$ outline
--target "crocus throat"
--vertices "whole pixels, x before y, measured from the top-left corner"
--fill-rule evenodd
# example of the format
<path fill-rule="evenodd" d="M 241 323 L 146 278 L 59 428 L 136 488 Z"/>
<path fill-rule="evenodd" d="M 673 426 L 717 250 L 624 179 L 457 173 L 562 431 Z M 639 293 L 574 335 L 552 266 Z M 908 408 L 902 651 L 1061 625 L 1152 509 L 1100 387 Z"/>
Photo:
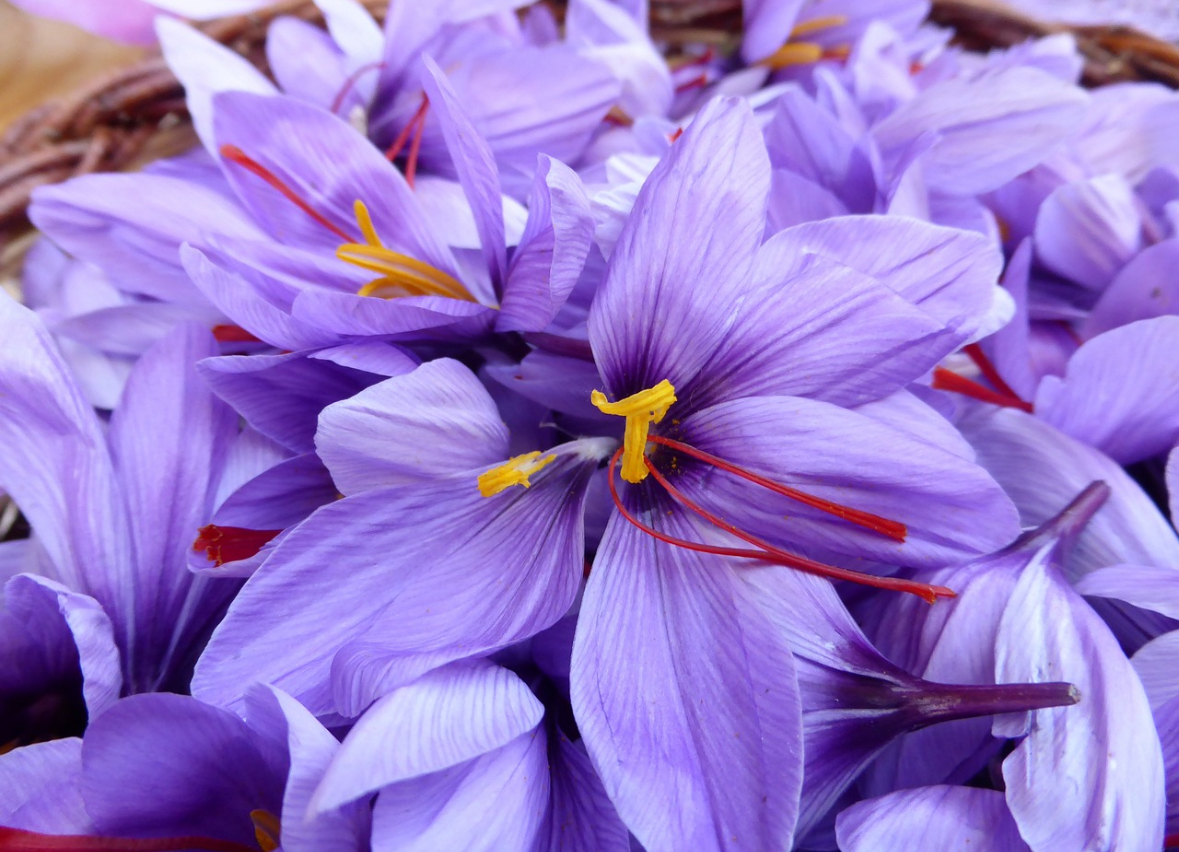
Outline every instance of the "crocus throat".
<path fill-rule="evenodd" d="M 491 497 L 517 484 L 527 489 L 531 485 L 530 476 L 542 469 L 555 460 L 555 455 L 542 456 L 539 450 L 513 457 L 504 464 L 480 474 L 477 479 L 479 491 L 483 497 Z"/>
<path fill-rule="evenodd" d="M 625 416 L 625 423 L 622 477 L 626 482 L 637 483 L 642 481 L 649 475 L 645 460 L 646 447 L 650 423 L 660 423 L 671 406 L 676 402 L 675 389 L 669 380 L 665 379 L 652 387 L 638 392 L 616 402 L 610 402 L 602 392 L 594 390 L 591 395 L 591 403 L 605 414 Z"/>
<path fill-rule="evenodd" d="M 262 547 L 276 537 L 282 530 L 258 530 L 214 525 L 210 524 L 200 528 L 192 549 L 196 552 L 204 552 L 209 560 L 219 567 L 228 562 L 232 562 L 252 557 L 260 551 Z"/>
<path fill-rule="evenodd" d="M 361 287 L 357 295 L 387 298 L 409 295 L 437 295 L 467 301 L 476 301 L 461 283 L 448 274 L 428 264 L 385 247 L 377 234 L 367 207 L 360 199 L 354 200 L 353 209 L 363 242 L 359 242 L 312 206 L 273 172 L 233 145 L 223 145 L 220 149 L 222 156 L 261 178 L 312 219 L 343 241 L 336 251 L 337 258 L 352 265 L 378 273 L 381 277 Z"/>
<path fill-rule="evenodd" d="M 850 53 L 849 45 L 841 45 L 826 49 L 822 45 L 808 41 L 797 41 L 798 37 L 847 24 L 848 18 L 844 15 L 833 15 L 811 19 L 800 23 L 793 28 L 784 44 L 772 54 L 755 63 L 774 70 L 800 65 L 812 64 L 823 59 L 845 59 Z"/>

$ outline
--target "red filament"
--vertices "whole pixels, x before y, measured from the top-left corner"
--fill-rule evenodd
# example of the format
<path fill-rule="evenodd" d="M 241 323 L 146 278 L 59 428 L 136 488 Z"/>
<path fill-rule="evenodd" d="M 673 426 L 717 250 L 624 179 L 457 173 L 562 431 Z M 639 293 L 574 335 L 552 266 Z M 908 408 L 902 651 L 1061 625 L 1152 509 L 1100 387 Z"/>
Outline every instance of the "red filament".
<path fill-rule="evenodd" d="M 250 157 L 237 146 L 225 144 L 221 146 L 220 152 L 223 157 L 261 178 L 311 218 L 347 243 L 356 241 L 340 228 L 321 214 L 269 169 Z"/>
<path fill-rule="evenodd" d="M 1014 399 L 1019 399 L 1019 395 L 1006 383 L 978 343 L 972 343 L 964 347 L 963 351 L 977 367 L 990 384 L 999 392 Z"/>
<path fill-rule="evenodd" d="M 275 538 L 282 530 L 256 530 L 244 528 L 221 526 L 210 524 L 199 529 L 198 536 L 193 545 L 193 552 L 204 552 L 209 560 L 219 567 L 225 563 L 249 558 L 257 554 L 263 546 Z"/>
<path fill-rule="evenodd" d="M 949 589 L 895 578 L 878 577 L 828 565 L 786 552 L 741 531 L 695 504 L 672 485 L 646 460 L 649 471 L 671 496 L 687 508 L 720 528 L 754 545 L 757 549 L 734 548 L 703 544 L 665 534 L 645 524 L 627 510 L 620 498 L 615 480 L 616 467 L 623 451 L 622 447 L 613 454 L 608 471 L 609 487 L 614 504 L 628 522 L 660 541 L 697 552 L 769 562 L 835 580 L 848 580 L 877 588 L 913 593 L 932 604 L 940 597 L 955 597 L 956 593 Z"/>
<path fill-rule="evenodd" d="M 648 435 L 649 441 L 685 454 L 794 500 L 900 542 L 906 539 L 907 529 L 904 524 L 873 514 L 838 504 L 780 484 L 724 460 L 711 454 L 678 441 L 658 436 Z"/>
<path fill-rule="evenodd" d="M 425 126 L 429 103 L 428 96 L 423 93 L 421 104 L 386 151 L 384 156 L 391 161 L 395 160 L 409 141 L 409 150 L 407 156 L 405 171 L 405 177 L 408 184 L 413 187 L 419 153 Z"/>
<path fill-rule="evenodd" d="M 376 61 L 362 65 L 350 74 L 333 100 L 330 109 L 331 113 L 337 113 L 342 105 L 345 98 L 364 74 L 377 69 L 384 67 L 385 63 L 382 61 Z"/>
<path fill-rule="evenodd" d="M 1016 408 L 1032 414 L 1033 409 L 1032 405 L 1016 396 L 997 392 L 987 388 L 980 384 L 951 371 L 939 367 L 934 370 L 933 388 L 957 393 L 998 406 Z"/>
<path fill-rule="evenodd" d="M 263 342 L 258 338 L 238 325 L 230 324 L 220 324 L 213 327 L 212 332 L 215 339 L 220 342 Z"/>
<path fill-rule="evenodd" d="M 0 826 L 0 849 L 4 852 L 181 852 L 185 850 L 200 850 L 204 852 L 258 852 L 253 848 L 241 843 L 221 839 L 197 836 L 188 836 L 153 838 L 125 838 L 82 835 L 51 835 Z"/>

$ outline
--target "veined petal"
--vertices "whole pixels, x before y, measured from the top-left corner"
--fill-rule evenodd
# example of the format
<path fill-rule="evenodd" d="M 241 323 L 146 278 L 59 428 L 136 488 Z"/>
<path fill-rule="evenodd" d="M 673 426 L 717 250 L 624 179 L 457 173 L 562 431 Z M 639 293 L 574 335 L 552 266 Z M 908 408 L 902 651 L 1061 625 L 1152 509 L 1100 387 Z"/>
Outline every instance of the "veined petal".
<path fill-rule="evenodd" d="M 590 341 L 609 394 L 618 399 L 667 379 L 677 388 L 690 380 L 709 359 L 722 342 L 733 304 L 748 278 L 753 255 L 764 233 L 766 200 L 770 185 L 770 169 L 765 147 L 747 103 L 724 99 L 710 102 L 665 155 L 642 188 L 615 247 L 607 277 L 596 296 L 589 320 Z"/>
<path fill-rule="evenodd" d="M 541 155 L 529 199 L 529 216 L 519 247 L 513 257 L 506 281 L 497 327 L 501 331 L 541 331 L 551 322 L 568 298 L 584 267 L 593 237 L 594 222 L 589 199 L 577 174 L 557 160 Z"/>
<path fill-rule="evenodd" d="M 1115 565 L 1096 570 L 1084 576 L 1074 586 L 1078 593 L 1086 596 L 1112 598 L 1130 603 L 1140 608 L 1160 613 L 1174 619 L 1179 619 L 1179 566 L 1167 567 L 1124 565 Z"/>
<path fill-rule="evenodd" d="M 81 738 L 66 738 L 33 744 L 15 749 L 0 758 L 0 825 L 34 832 L 85 834 L 93 832 L 93 825 L 85 810 L 81 792 Z"/>
<path fill-rule="evenodd" d="M 1030 852 L 999 791 L 966 787 L 934 786 L 899 791 L 884 797 L 861 802 L 842 812 L 836 821 L 836 836 L 843 852 L 905 852 L 918 849 L 927 850 L 985 852 Z"/>
<path fill-rule="evenodd" d="M 425 363 L 405 375 L 389 379 L 324 409 L 320 415 L 315 446 L 341 492 L 349 495 L 372 489 L 432 480 L 444 475 L 464 473 L 492 465 L 508 456 L 508 432 L 490 395 L 466 366 L 449 358 Z"/>
<path fill-rule="evenodd" d="M 390 693 L 367 710 L 349 733 L 317 791 L 312 808 L 321 813 L 398 782 L 455 767 L 501 747 L 537 727 L 545 709 L 516 674 L 488 662 L 479 660 L 444 666 Z"/>
<path fill-rule="evenodd" d="M 572 704 L 584 742 L 606 790 L 628 828 L 650 852 L 681 850 L 777 850 L 790 847 L 802 778 L 801 710 L 790 652 L 749 597 L 727 560 L 664 545 L 614 514 L 596 558 L 579 615 L 571 673 Z M 683 538 L 687 520 L 661 502 L 644 513 L 647 521 Z"/>
<path fill-rule="evenodd" d="M 288 535 L 242 590 L 199 661 L 193 683 L 193 693 L 221 706 L 237 706 L 245 687 L 253 681 L 268 682 L 291 694 L 317 715 L 334 710 L 330 679 L 332 657 L 348 643 L 362 639 L 406 660 L 403 683 L 450 660 L 478 655 L 532 635 L 564 616 L 580 587 L 584 555 L 582 505 L 587 482 L 603 451 L 569 451 L 534 476 L 530 489 L 515 488 L 489 498 L 481 497 L 473 473 L 421 485 L 370 490 L 323 507 Z M 349 566 L 343 583 L 333 566 Z M 277 604 L 289 617 L 270 618 Z M 316 635 L 315 648 L 306 647 L 305 636 Z"/>
<path fill-rule="evenodd" d="M 548 834 L 542 831 L 532 852 L 627 852 L 631 849 L 628 831 L 615 810 L 585 750 L 583 742 L 572 743 L 556 725 L 550 725 L 549 768 L 551 773 L 550 802 L 547 824 Z"/>
<path fill-rule="evenodd" d="M 462 849 L 471 852 L 494 852 L 530 849 L 544 818 L 550 788 L 544 728 L 538 728 L 523 734 L 506 745 L 451 769 L 386 787 L 378 797 L 374 808 L 373 849 L 395 849 L 404 852 L 432 852 L 444 849 Z"/>

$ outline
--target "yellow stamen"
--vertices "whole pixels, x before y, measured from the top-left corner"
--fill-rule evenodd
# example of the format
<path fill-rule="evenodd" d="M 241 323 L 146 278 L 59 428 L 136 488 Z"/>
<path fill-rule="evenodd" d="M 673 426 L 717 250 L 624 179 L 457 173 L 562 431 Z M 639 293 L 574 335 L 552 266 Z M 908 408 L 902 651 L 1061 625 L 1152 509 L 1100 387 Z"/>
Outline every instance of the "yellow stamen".
<path fill-rule="evenodd" d="M 791 30 L 788 40 L 792 40 L 800 36 L 823 30 L 845 25 L 849 20 L 846 15 L 833 15 L 809 19 L 798 24 Z"/>
<path fill-rule="evenodd" d="M 626 482 L 639 483 L 649 475 L 644 459 L 650 423 L 660 422 L 676 399 L 674 387 L 666 378 L 654 386 L 615 402 L 609 402 L 604 394 L 596 390 L 591 393 L 591 403 L 604 413 L 626 417 L 621 475 Z"/>
<path fill-rule="evenodd" d="M 515 485 L 520 485 L 527 489 L 531 485 L 529 477 L 555 460 L 556 455 L 550 455 L 540 458 L 540 450 L 512 457 L 504 464 L 480 474 L 477 481 L 480 493 L 484 497 L 490 497 Z"/>
<path fill-rule="evenodd" d="M 792 66 L 816 63 L 823 57 L 823 46 L 808 42 L 786 43 L 772 54 L 760 60 L 756 64 L 762 65 L 774 70 L 780 69 Z"/>
<path fill-rule="evenodd" d="M 280 847 L 279 839 L 281 835 L 280 820 L 269 811 L 262 809 L 257 809 L 250 812 L 250 817 L 255 827 L 255 834 L 256 840 L 262 852 L 273 852 Z"/>
<path fill-rule="evenodd" d="M 365 243 L 345 243 L 337 248 L 336 255 L 342 261 L 379 274 L 381 277 L 361 287 L 357 295 L 392 298 L 403 295 L 437 295 L 460 300 L 476 301 L 460 282 L 448 274 L 428 264 L 385 247 L 376 232 L 369 211 L 362 201 L 356 200 L 354 204 L 355 215 Z"/>

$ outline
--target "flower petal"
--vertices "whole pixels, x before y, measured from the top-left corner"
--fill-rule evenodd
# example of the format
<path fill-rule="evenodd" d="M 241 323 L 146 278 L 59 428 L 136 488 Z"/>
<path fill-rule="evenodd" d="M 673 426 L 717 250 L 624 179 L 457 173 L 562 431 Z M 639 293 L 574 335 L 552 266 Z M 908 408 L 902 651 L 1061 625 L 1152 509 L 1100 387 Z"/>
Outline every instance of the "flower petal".
<path fill-rule="evenodd" d="M 935 786 L 900 791 L 884 797 L 861 802 L 843 811 L 836 821 L 836 831 L 840 849 L 846 852 L 901 852 L 918 849 L 928 850 L 984 852 L 1030 852 L 999 791 L 967 787 Z"/>
<path fill-rule="evenodd" d="M 650 852 L 678 850 L 776 850 L 790 847 L 801 781 L 801 712 L 791 655 L 738 581 L 735 567 L 725 560 L 663 545 L 614 514 L 594 564 L 581 609 L 574 646 L 571 691 L 576 721 L 606 790 L 628 828 Z M 645 515 L 670 534 L 683 537 L 686 519 L 657 507 Z"/>
<path fill-rule="evenodd" d="M 87 834 L 93 832 L 93 825 L 85 810 L 81 792 L 81 740 L 76 737 L 31 744 L 15 749 L 0 758 L 0 825 L 30 831 L 49 833 Z"/>

